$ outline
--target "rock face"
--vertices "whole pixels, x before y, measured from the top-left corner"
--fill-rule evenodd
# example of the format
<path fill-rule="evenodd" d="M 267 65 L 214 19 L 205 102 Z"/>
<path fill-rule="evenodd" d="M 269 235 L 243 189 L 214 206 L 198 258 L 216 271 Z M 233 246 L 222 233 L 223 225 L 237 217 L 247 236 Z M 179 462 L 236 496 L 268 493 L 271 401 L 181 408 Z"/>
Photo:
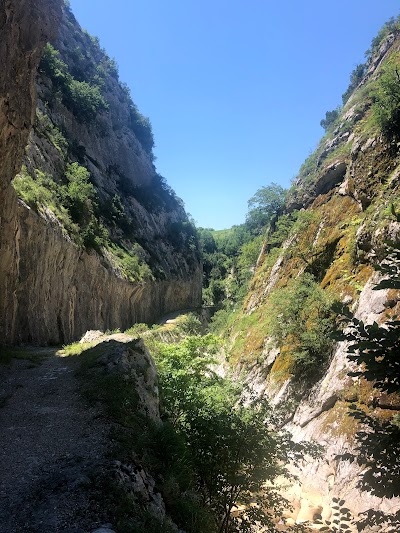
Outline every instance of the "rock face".
<path fill-rule="evenodd" d="M 385 258 L 385 241 L 400 242 L 400 224 L 398 215 L 400 162 L 399 146 L 397 142 L 370 128 L 371 102 L 356 91 L 345 106 L 338 120 L 302 169 L 295 188 L 291 192 L 287 209 L 294 220 L 286 237 L 277 245 L 271 245 L 272 238 L 264 244 L 242 313 L 243 327 L 233 326 L 229 350 L 233 360 L 238 361 L 237 371 L 257 394 L 266 395 L 282 414 L 285 425 L 297 440 L 314 441 L 324 446 L 323 459 L 298 466 L 299 484 L 286 493 L 295 508 L 290 518 L 300 522 L 314 519 L 317 514 L 331 521 L 335 498 L 343 499 L 354 516 L 371 509 L 393 514 L 400 510 L 400 498 L 378 498 L 360 490 L 357 484 L 362 469 L 356 464 L 340 459 L 339 455 L 356 450 L 357 421 L 349 415 L 349 406 L 353 404 L 380 420 L 390 420 L 400 409 L 398 398 L 385 396 L 364 379 L 347 376 L 353 368 L 347 357 L 348 345 L 344 342 L 335 343 L 331 351 L 319 352 L 312 374 L 296 369 L 296 337 L 292 334 L 274 345 L 269 316 L 278 302 L 276 296 L 282 288 L 294 286 L 294 281 L 308 275 L 331 297 L 351 306 L 356 316 L 367 324 L 386 321 L 388 311 L 391 316 L 398 314 L 400 307 L 400 291 L 372 290 L 378 279 L 373 267 Z M 399 54 L 400 37 L 398 33 L 388 38 L 371 59 L 360 87 L 378 79 L 382 66 L 394 54 Z M 312 323 L 314 310 L 306 308 L 304 322 Z M 282 299 L 289 305 L 301 307 L 303 295 L 295 303 Z M 380 531 L 386 530 L 382 524 Z"/>
<path fill-rule="evenodd" d="M 0 338 L 2 343 L 64 343 L 77 338 L 89 329 L 125 328 L 137 321 L 152 321 L 166 312 L 197 306 L 201 303 L 201 270 L 195 237 L 189 236 L 187 217 L 181 204 L 157 175 L 152 160 L 151 143 L 141 129 L 143 117 L 138 113 L 111 66 L 105 75 L 101 68 L 109 61 L 94 39 L 80 29 L 70 11 L 64 5 L 59 35 L 55 41 L 67 66 L 76 77 L 74 90 L 86 91 L 90 84 L 78 80 L 77 65 L 66 52 L 92 47 L 89 67 L 103 74 L 102 88 L 105 110 L 84 120 L 76 100 L 73 109 L 55 95 L 60 91 L 44 72 L 38 80 L 38 111 L 35 119 L 35 80 L 40 53 L 46 41 L 54 36 L 61 19 L 61 2 L 50 1 L 30 2 L 3 1 L 0 14 L 2 37 L 0 61 L 5 66 L 0 84 L 0 225 Z M 109 250 L 95 250 L 77 244 L 48 205 L 30 206 L 18 200 L 10 183 L 20 168 L 29 134 L 29 143 L 24 159 L 27 174 L 34 180 L 43 175 L 50 176 L 60 191 L 68 163 L 77 162 L 89 171 L 102 215 L 99 221 L 108 231 L 112 243 L 117 243 L 119 253 L 136 254 L 131 250 L 139 250 L 139 261 L 148 266 L 148 282 L 131 282 Z M 117 197 L 119 213 L 112 216 L 110 206 Z M 115 222 L 117 215 L 123 221 Z M 122 228 L 124 222 L 129 231 Z"/>
<path fill-rule="evenodd" d="M 94 252 L 90 254 L 78 248 L 63 237 L 61 230 L 46 225 L 42 218 L 25 206 L 18 205 L 17 251 L 15 258 L 18 269 L 12 292 L 2 293 L 9 297 L 2 300 L 3 309 L 0 323 L 2 338 L 11 343 L 20 342 L 47 343 L 66 343 L 77 338 L 90 329 L 112 330 L 117 327 L 124 329 L 137 322 L 152 322 L 158 317 L 172 310 L 197 306 L 201 297 L 201 272 L 200 267 L 191 279 L 171 280 L 135 284 L 120 278 Z"/>

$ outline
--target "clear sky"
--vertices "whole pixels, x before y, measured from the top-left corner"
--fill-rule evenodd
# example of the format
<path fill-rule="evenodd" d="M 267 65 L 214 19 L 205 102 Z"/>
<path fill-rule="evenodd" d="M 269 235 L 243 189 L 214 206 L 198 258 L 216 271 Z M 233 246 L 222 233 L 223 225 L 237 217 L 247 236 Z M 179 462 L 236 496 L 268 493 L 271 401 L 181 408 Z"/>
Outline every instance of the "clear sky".
<path fill-rule="evenodd" d="M 356 64 L 364 61 L 364 54 L 382 24 L 400 11 L 399 0 L 338 0 L 331 2 L 312 0 L 292 1 L 252 0 L 71 0 L 71 7 L 81 25 L 100 39 L 101 46 L 118 62 L 121 80 L 130 86 L 133 99 L 141 112 L 150 118 L 153 126 L 157 169 L 183 200 L 187 210 L 200 226 L 220 229 L 244 222 L 247 209 L 247 200 L 262 186 L 276 181 L 287 188 L 303 162 L 316 145 L 323 132 L 319 124 L 325 113 L 341 103 L 341 96 L 348 86 L 349 76 Z"/>

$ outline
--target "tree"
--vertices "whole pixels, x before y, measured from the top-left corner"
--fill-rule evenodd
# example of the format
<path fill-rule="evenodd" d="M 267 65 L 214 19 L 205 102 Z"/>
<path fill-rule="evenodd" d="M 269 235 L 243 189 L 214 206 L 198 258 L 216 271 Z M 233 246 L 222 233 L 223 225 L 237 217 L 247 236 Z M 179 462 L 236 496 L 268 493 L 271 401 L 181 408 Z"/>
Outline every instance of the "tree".
<path fill-rule="evenodd" d="M 320 124 L 322 128 L 326 131 L 334 124 L 340 113 L 340 109 L 338 108 L 331 111 L 327 111 L 325 115 L 325 118 L 320 121 Z"/>
<path fill-rule="evenodd" d="M 361 81 L 365 74 L 367 65 L 364 63 L 358 64 L 352 72 L 350 78 L 350 83 L 345 93 L 342 94 L 342 100 L 344 106 L 348 100 L 353 92 L 357 87 Z M 322 122 L 321 125 L 322 127 Z"/>
<path fill-rule="evenodd" d="M 249 199 L 248 203 L 249 211 L 246 219 L 246 223 L 251 230 L 259 233 L 266 225 L 272 221 L 273 217 L 277 215 L 283 208 L 287 194 L 287 190 L 275 183 L 271 183 L 270 185 L 262 187 L 256 192 L 254 196 Z"/>
<path fill-rule="evenodd" d="M 266 398 L 257 398 L 249 393 L 243 396 L 241 387 L 216 375 L 211 368 L 213 360 L 212 353 L 218 345 L 215 337 L 209 335 L 204 337 L 192 336 L 175 345 L 160 345 L 155 355 L 159 370 L 162 398 L 166 416 L 185 441 L 188 457 L 191 462 L 197 481 L 197 489 L 201 493 L 204 504 L 213 510 L 215 518 L 215 530 L 219 533 L 250 532 L 256 523 L 269 528 L 268 531 L 276 531 L 275 523 L 288 503 L 279 493 L 274 483 L 278 477 L 290 478 L 286 465 L 291 460 L 300 460 L 307 452 L 316 455 L 316 448 L 311 445 L 293 443 L 289 434 L 278 428 L 281 421 L 276 419 Z M 246 509 L 240 516 L 234 517 L 231 510 L 240 504 Z"/>
<path fill-rule="evenodd" d="M 93 214 L 96 203 L 97 196 L 95 188 L 90 182 L 90 174 L 88 170 L 75 162 L 67 165 L 65 175 L 68 183 L 62 190 L 63 202 L 70 212 L 72 219 L 76 222 L 80 222 L 87 221 Z"/>

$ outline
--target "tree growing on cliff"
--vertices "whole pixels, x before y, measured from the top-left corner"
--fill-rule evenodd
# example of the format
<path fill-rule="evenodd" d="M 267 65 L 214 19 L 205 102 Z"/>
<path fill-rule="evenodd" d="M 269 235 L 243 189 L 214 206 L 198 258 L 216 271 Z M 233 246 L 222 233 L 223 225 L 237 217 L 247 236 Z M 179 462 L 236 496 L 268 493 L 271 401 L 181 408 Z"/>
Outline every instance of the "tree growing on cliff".
<path fill-rule="evenodd" d="M 376 121 L 384 134 L 390 138 L 400 136 L 400 54 L 396 53 L 391 57 L 383 68 L 383 72 L 377 82 L 374 94 L 374 101 L 373 110 Z"/>
<path fill-rule="evenodd" d="M 331 111 L 327 111 L 325 115 L 325 118 L 320 121 L 320 124 L 322 128 L 326 131 L 334 124 L 340 113 L 340 108 L 337 108 Z"/>
<path fill-rule="evenodd" d="M 262 187 L 249 199 L 248 203 L 249 211 L 246 220 L 246 224 L 249 228 L 257 233 L 259 232 L 280 212 L 284 205 L 288 191 L 276 183 L 271 183 L 270 185 Z"/>

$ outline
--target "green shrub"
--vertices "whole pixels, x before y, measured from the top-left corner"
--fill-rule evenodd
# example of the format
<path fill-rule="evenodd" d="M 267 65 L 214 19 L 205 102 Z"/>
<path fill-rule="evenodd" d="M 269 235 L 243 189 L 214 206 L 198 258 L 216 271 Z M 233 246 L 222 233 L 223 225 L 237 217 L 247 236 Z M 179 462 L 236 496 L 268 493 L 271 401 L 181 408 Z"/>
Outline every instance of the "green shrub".
<path fill-rule="evenodd" d="M 133 282 L 151 281 L 155 279 L 153 274 L 150 268 L 146 262 L 145 251 L 137 244 L 133 245 L 131 249 L 124 248 L 115 244 L 107 246 L 112 255 L 112 259 L 115 261 L 115 265 L 120 271 L 125 278 Z"/>
<path fill-rule="evenodd" d="M 320 121 L 320 124 L 322 128 L 326 131 L 328 131 L 335 123 L 340 114 L 340 108 L 337 108 L 331 111 L 327 111 L 325 115 L 325 118 Z"/>
<path fill-rule="evenodd" d="M 179 333 L 181 333 L 186 336 L 189 335 L 199 335 L 203 333 L 204 327 L 202 323 L 196 314 L 192 313 L 188 313 L 182 317 L 179 321 L 177 325 L 177 329 Z"/>
<path fill-rule="evenodd" d="M 290 457 L 301 459 L 306 449 L 292 442 L 288 434 L 278 429 L 271 409 L 265 398 L 257 399 L 250 394 L 243 400 L 241 387 L 219 377 L 212 371 L 213 353 L 219 345 L 214 336 L 188 337 L 176 345 L 161 344 L 155 356 L 160 378 L 162 398 L 166 413 L 177 434 L 183 437 L 186 450 L 187 461 L 191 464 L 197 485 L 197 489 L 202 494 L 204 503 L 212 510 L 215 518 L 214 530 L 223 533 L 238 531 L 252 531 L 255 524 L 274 528 L 273 523 L 283 510 L 287 502 L 271 487 L 278 476 L 289 477 L 286 467 Z M 236 519 L 230 512 L 239 503 L 247 505 L 246 513 Z M 270 487 L 269 491 L 262 490 L 266 481 Z M 258 506 L 252 507 L 249 502 L 258 500 Z"/>
<path fill-rule="evenodd" d="M 68 84 L 64 97 L 64 102 L 72 111 L 76 116 L 79 121 L 92 121 L 100 111 L 108 110 L 109 106 L 102 95 L 98 86 L 82 81 L 83 82 L 71 78 Z"/>
<path fill-rule="evenodd" d="M 30 206 L 37 209 L 53 206 L 53 208 L 58 204 L 57 193 L 58 187 L 51 177 L 40 171 L 36 171 L 36 179 L 27 173 L 26 167 L 23 167 L 21 171 L 14 179 L 12 183 L 14 188 L 21 199 Z"/>
<path fill-rule="evenodd" d="M 311 374 L 318 369 L 322 371 L 332 352 L 334 345 L 332 334 L 335 328 L 335 314 L 333 310 L 334 301 L 314 280 L 310 274 L 305 274 L 290 282 L 287 287 L 276 290 L 271 294 L 270 304 L 273 311 L 270 321 L 270 333 L 280 347 L 285 347 L 289 350 L 294 362 L 293 370 L 296 375 L 301 372 Z"/>
<path fill-rule="evenodd" d="M 61 93 L 63 102 L 76 116 L 77 120 L 82 121 L 92 121 L 100 111 L 108 109 L 108 105 L 101 93 L 99 86 L 85 81 L 80 81 L 74 78 L 69 71 L 67 64 L 60 59 L 59 53 L 52 45 L 48 43 L 43 52 L 40 65 L 40 70 L 46 74 L 52 81 L 54 85 Z"/>
<path fill-rule="evenodd" d="M 62 133 L 53 123 L 48 116 L 44 114 L 37 110 L 36 113 L 36 127 L 39 133 L 46 137 L 49 141 L 61 154 L 64 158 L 67 152 L 68 148 L 68 142 Z"/>
<path fill-rule="evenodd" d="M 364 62 L 363 64 L 358 64 L 352 72 L 350 78 L 350 83 L 348 87 L 342 97 L 343 106 L 347 102 L 349 98 L 361 81 L 365 74 L 367 66 Z"/>
<path fill-rule="evenodd" d="M 390 59 L 383 68 L 381 76 L 377 81 L 374 93 L 374 97 L 375 101 L 373 107 L 374 116 L 383 133 L 389 137 L 398 137 L 400 134 L 400 53 L 395 53 Z"/>
<path fill-rule="evenodd" d="M 68 183 L 62 189 L 63 204 L 67 207 L 71 214 L 72 219 L 76 222 L 81 222 L 86 221 L 94 214 L 94 210 L 96 203 L 97 194 L 95 189 L 89 180 L 90 174 L 88 170 L 75 162 L 71 164 L 67 165 L 65 176 Z"/>

